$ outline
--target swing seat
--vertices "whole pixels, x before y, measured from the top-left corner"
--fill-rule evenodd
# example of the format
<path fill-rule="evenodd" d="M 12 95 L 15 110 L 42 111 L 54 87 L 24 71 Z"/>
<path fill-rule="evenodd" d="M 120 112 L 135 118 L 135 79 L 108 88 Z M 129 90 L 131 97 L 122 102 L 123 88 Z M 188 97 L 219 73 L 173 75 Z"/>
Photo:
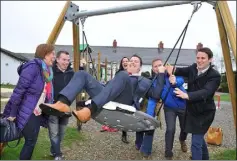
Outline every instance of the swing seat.
<path fill-rule="evenodd" d="M 92 118 L 97 122 L 103 125 L 104 125 L 124 131 L 129 132 L 136 132 L 152 130 L 159 127 L 160 125 L 160 121 L 141 111 L 138 111 L 132 106 L 110 101 L 102 107 L 96 116 Z"/>
<path fill-rule="evenodd" d="M 156 128 L 160 127 L 160 121 L 141 111 L 138 111 L 132 106 L 110 101 L 101 108 L 92 118 L 97 122 L 103 125 L 104 125 L 124 131 L 131 132 L 135 132 L 153 130 Z M 48 107 L 47 105 L 41 104 L 40 107 L 44 113 L 49 114 L 47 115 L 61 116 L 65 116 L 66 114 L 55 109 Z"/>

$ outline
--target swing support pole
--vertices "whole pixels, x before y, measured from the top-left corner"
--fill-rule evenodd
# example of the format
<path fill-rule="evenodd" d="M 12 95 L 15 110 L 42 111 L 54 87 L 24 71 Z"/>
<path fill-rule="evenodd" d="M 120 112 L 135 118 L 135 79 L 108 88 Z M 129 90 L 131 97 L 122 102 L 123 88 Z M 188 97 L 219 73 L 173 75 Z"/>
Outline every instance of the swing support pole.
<path fill-rule="evenodd" d="M 235 57 L 235 64 L 236 62 L 236 31 L 232 29 L 234 29 L 234 25 L 233 20 L 231 22 L 231 18 L 232 18 L 228 9 L 223 7 L 227 6 L 228 8 L 227 2 L 221 1 L 216 3 L 218 3 L 215 10 L 217 19 L 217 20 L 220 38 L 223 55 L 226 71 L 227 80 L 232 106 L 234 122 L 235 130 L 236 128 L 236 84 L 234 76 L 234 72 L 232 66 L 230 50 L 230 47 L 228 43 L 228 39 L 230 41 L 230 45 L 232 45 L 232 48 L 233 54 Z M 227 23 L 226 21 L 230 19 L 231 23 Z M 224 18 L 224 16 L 228 17 L 229 18 Z"/>
<path fill-rule="evenodd" d="M 106 9 L 102 9 L 91 11 L 86 11 L 74 13 L 71 15 L 76 19 L 77 19 L 81 17 L 89 17 L 102 15 L 114 13 L 124 12 L 140 10 L 144 9 L 148 9 L 160 7 L 171 6 L 187 4 L 191 3 L 193 1 L 165 1 L 163 2 L 159 1 L 155 1 L 157 2 L 153 2 L 140 4 L 131 5 L 115 7 Z"/>

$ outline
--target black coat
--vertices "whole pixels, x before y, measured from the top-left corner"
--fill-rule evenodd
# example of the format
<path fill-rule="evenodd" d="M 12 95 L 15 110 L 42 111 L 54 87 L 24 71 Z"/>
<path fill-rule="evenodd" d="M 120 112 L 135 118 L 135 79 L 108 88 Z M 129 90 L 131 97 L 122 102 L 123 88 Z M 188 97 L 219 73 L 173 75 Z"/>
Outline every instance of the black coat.
<path fill-rule="evenodd" d="M 189 100 L 187 100 L 187 106 L 185 116 L 185 130 L 187 133 L 200 134 L 205 134 L 211 125 L 213 121 L 215 116 L 216 108 L 215 103 L 213 97 L 220 84 L 221 78 L 221 76 L 218 71 L 217 71 L 211 66 L 205 73 L 201 74 L 198 76 L 197 66 L 198 65 L 194 64 L 193 65 L 183 68 L 176 68 L 175 75 L 183 76 L 188 78 L 188 92 Z"/>
<path fill-rule="evenodd" d="M 74 72 L 70 65 L 68 67 L 65 72 L 63 72 L 60 70 L 58 68 L 56 64 L 57 63 L 54 63 L 53 68 L 53 72 L 54 74 L 53 79 L 54 95 L 54 102 L 56 102 L 58 98 L 59 93 L 70 81 L 74 74 Z"/>

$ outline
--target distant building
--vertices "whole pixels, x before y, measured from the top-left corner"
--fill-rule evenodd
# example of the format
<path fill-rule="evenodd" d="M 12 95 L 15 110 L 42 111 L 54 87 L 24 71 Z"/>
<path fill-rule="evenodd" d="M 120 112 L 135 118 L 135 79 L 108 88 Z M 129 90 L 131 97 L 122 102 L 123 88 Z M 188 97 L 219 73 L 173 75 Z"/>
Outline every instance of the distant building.
<path fill-rule="evenodd" d="M 142 57 L 143 63 L 142 72 L 148 71 L 151 72 L 151 64 L 152 60 L 156 58 L 160 58 L 164 61 L 165 61 L 172 50 L 171 48 L 166 48 L 165 49 L 163 41 L 159 43 L 157 48 L 153 47 L 154 48 L 150 47 L 149 48 L 145 47 L 126 47 L 118 46 L 114 41 L 112 46 L 90 46 L 90 49 L 88 49 L 92 51 L 91 55 L 95 60 L 95 64 L 97 64 L 98 56 L 98 52 L 102 53 L 101 54 L 101 62 L 104 63 L 106 57 L 109 63 L 108 67 L 109 69 L 108 75 L 108 79 L 111 78 L 111 72 L 112 74 L 112 78 L 117 68 L 118 70 L 120 60 L 125 56 L 130 58 L 132 55 L 136 54 Z M 178 60 L 177 62 L 177 66 L 183 67 L 188 66 L 194 63 L 195 62 L 197 47 L 200 47 L 201 43 L 200 43 L 193 49 L 181 49 L 180 55 Z M 71 45 L 55 45 L 56 51 L 63 50 L 65 50 L 69 52 L 71 57 L 72 62 L 73 60 L 73 46 Z M 179 49 L 175 49 L 172 54 L 168 62 L 172 65 L 174 63 Z M 82 54 L 82 52 L 87 50 L 87 47 L 88 46 L 84 45 L 84 50 L 81 44 L 80 48 Z M 110 64 L 114 64 L 112 66 L 112 73 Z M 104 78 L 104 74 L 102 77 Z"/>
<path fill-rule="evenodd" d="M 126 47 L 118 46 L 116 40 L 114 40 L 111 46 L 90 46 L 90 48 L 86 45 L 80 45 L 81 57 L 85 51 L 90 50 L 92 51 L 91 55 L 93 60 L 95 58 L 95 66 L 96 68 L 98 57 L 98 52 L 102 53 L 101 54 L 101 63 L 103 67 L 106 57 L 108 61 L 108 65 L 107 80 L 110 80 L 114 75 L 119 66 L 119 61 L 120 63 L 121 58 L 125 56 L 130 58 L 132 55 L 136 54 L 142 57 L 143 63 L 142 69 L 141 73 L 147 71 L 151 72 L 151 64 L 152 60 L 156 58 L 160 58 L 164 61 L 166 60 L 172 49 L 170 48 L 165 48 L 163 42 L 159 43 L 157 48 L 153 47 Z M 19 77 L 17 73 L 17 67 L 23 62 L 34 58 L 34 53 L 14 53 L 2 48 L 1 49 L 1 83 L 9 83 L 15 85 L 17 82 Z M 201 46 L 199 44 L 193 49 L 181 49 L 179 58 L 177 62 L 177 66 L 183 67 L 188 66 L 194 63 L 196 55 L 196 49 Z M 73 45 L 55 45 L 55 51 L 64 50 L 68 51 L 70 55 L 73 66 Z M 175 49 L 170 58 L 168 62 L 171 64 L 173 64 L 176 58 L 179 49 Z M 102 81 L 105 77 L 105 71 L 102 67 Z M 90 64 L 91 68 L 93 66 Z M 112 65 L 112 70 L 110 69 Z"/>

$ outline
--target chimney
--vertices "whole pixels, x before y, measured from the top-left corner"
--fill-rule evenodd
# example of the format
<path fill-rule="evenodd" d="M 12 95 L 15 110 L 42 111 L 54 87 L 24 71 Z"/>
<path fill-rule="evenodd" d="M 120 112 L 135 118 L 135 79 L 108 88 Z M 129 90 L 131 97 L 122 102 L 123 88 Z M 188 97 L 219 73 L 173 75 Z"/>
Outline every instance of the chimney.
<path fill-rule="evenodd" d="M 161 40 L 158 45 L 158 51 L 161 52 L 162 52 L 164 48 L 164 44 Z"/>
<path fill-rule="evenodd" d="M 203 48 L 203 44 L 199 42 L 196 47 L 196 50 L 198 50 L 202 48 Z"/>
<path fill-rule="evenodd" d="M 114 39 L 113 44 L 113 52 L 116 53 L 117 46 L 117 42 L 116 39 Z"/>
<path fill-rule="evenodd" d="M 159 43 L 159 47 L 160 49 L 164 49 L 164 44 L 161 40 Z"/>
<path fill-rule="evenodd" d="M 113 48 L 117 48 L 117 43 L 116 38 L 113 42 Z"/>

